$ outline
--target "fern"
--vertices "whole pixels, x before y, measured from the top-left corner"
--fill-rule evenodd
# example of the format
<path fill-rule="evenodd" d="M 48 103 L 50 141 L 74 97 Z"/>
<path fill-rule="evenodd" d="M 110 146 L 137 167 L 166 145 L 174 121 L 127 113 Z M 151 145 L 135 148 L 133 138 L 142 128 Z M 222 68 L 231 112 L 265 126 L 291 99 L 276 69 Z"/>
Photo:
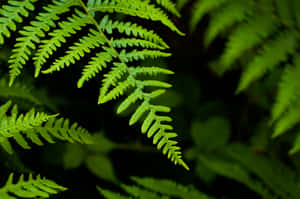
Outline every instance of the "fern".
<path fill-rule="evenodd" d="M 24 175 L 21 175 L 17 183 L 13 183 L 13 178 L 14 174 L 12 173 L 9 177 L 5 185 L 1 188 L 0 189 L 0 197 L 3 199 L 7 199 L 28 198 L 49 198 L 51 194 L 52 195 L 62 191 L 66 191 L 66 188 L 59 185 L 52 181 L 45 178 L 41 178 L 39 174 L 35 179 L 31 174 L 30 174 L 27 180 L 24 179 Z"/>
<path fill-rule="evenodd" d="M 69 11 L 70 7 L 78 4 L 78 1 L 70 0 L 60 0 L 58 1 L 54 1 L 53 5 L 48 5 L 45 9 L 46 12 L 42 12 L 31 22 L 32 26 L 25 26 L 19 33 L 23 36 L 17 37 L 17 42 L 14 47 L 12 55 L 10 57 L 9 62 L 11 65 L 9 66 L 10 70 L 10 85 L 12 85 L 16 77 L 20 74 L 23 67 L 29 59 L 29 58 L 32 53 L 31 49 L 36 50 L 36 45 L 40 43 L 42 38 L 46 36 L 45 32 L 47 32 L 52 28 L 56 27 L 55 21 L 59 20 L 59 15 L 68 11 Z M 37 77 L 37 71 L 36 74 Z"/>
<path fill-rule="evenodd" d="M 0 44 L 4 44 L 4 36 L 8 37 L 9 39 L 11 32 L 12 31 L 16 31 L 16 22 L 20 23 L 23 21 L 23 17 L 28 17 L 29 15 L 29 11 L 34 11 L 34 5 L 32 4 L 38 0 L 29 0 L 21 1 L 9 0 L 8 3 L 10 5 L 3 5 L 0 11 L 0 12 L 2 16 L 0 22 Z"/>
<path fill-rule="evenodd" d="M 47 142 L 52 143 L 56 142 L 52 139 L 54 138 L 73 143 L 75 142 L 84 143 L 91 143 L 91 139 L 88 132 L 84 128 L 80 127 L 75 123 L 71 126 L 69 126 L 69 120 L 62 118 L 58 119 L 54 118 L 58 115 L 49 115 L 45 113 L 41 112 L 37 112 L 33 109 L 25 114 L 18 114 L 17 106 L 12 107 L 10 116 L 7 113 L 12 105 L 11 101 L 10 101 L 0 107 L 1 112 L 0 119 L 0 144 L 7 152 L 11 153 L 13 152 L 12 147 L 9 141 L 9 138 L 13 138 L 22 148 L 27 149 L 31 148 L 28 142 L 25 138 L 25 136 L 31 141 L 35 144 L 40 145 L 44 145 L 40 138 L 40 137 L 44 138 Z"/>
<path fill-rule="evenodd" d="M 98 191 L 107 199 L 114 199 L 137 198 L 147 198 L 151 199 L 162 198 L 178 198 L 187 199 L 191 198 L 200 199 L 212 199 L 211 197 L 206 195 L 202 193 L 196 189 L 190 186 L 185 186 L 178 184 L 171 180 L 162 180 L 151 178 L 144 178 L 132 177 L 132 180 L 139 186 L 131 185 L 121 185 L 123 190 L 131 196 L 126 196 L 107 190 L 97 187 Z"/>
<path fill-rule="evenodd" d="M 40 73 L 47 74 L 69 67 L 88 55 L 93 54 L 88 63 L 83 68 L 82 75 L 77 83 L 78 87 L 82 87 L 84 83 L 94 77 L 105 68 L 110 69 L 104 76 L 98 102 L 101 104 L 125 95 L 125 99 L 118 110 L 119 114 L 134 103 L 139 103 L 138 107 L 132 116 L 129 122 L 131 126 L 146 116 L 142 126 L 142 133 L 147 133 L 148 138 L 153 137 L 153 143 L 176 164 L 181 165 L 187 169 L 187 165 L 183 162 L 181 153 L 176 141 L 171 140 L 178 135 L 172 131 L 173 127 L 167 123 L 172 119 L 161 114 L 171 112 L 169 107 L 158 105 L 151 103 L 153 99 L 164 93 L 164 89 L 171 87 L 168 83 L 156 80 L 153 76 L 157 74 L 172 74 L 171 71 L 154 66 L 153 67 L 135 66 L 132 62 L 140 61 L 149 58 L 167 57 L 172 54 L 164 51 L 169 47 L 158 34 L 130 21 L 126 22 L 110 19 L 109 14 L 116 13 L 139 18 L 161 24 L 180 35 L 184 35 L 169 18 L 167 12 L 180 16 L 173 3 L 169 0 L 158 0 L 154 3 L 141 0 L 114 0 L 110 1 L 90 0 L 85 4 L 82 0 L 58 0 L 50 4 L 31 21 L 29 26 L 25 26 L 20 32 L 21 36 L 17 40 L 13 53 L 9 60 L 10 66 L 10 86 L 32 55 L 36 78 Z M 67 43 L 71 43 L 65 54 L 51 62 L 57 51 Z M 87 28 L 89 30 L 87 34 L 79 35 L 77 42 L 68 42 L 81 30 Z M 66 19 L 60 16 L 67 13 L 72 15 Z M 118 32 L 118 38 L 111 36 Z M 48 69 L 43 66 L 50 62 Z M 97 12 L 100 17 L 95 17 Z"/>
<path fill-rule="evenodd" d="M 211 17 L 211 23 L 206 34 L 205 44 L 209 45 L 216 37 L 222 33 L 228 33 L 228 38 L 225 49 L 219 60 L 213 65 L 217 65 L 216 70 L 221 74 L 232 69 L 234 65 L 239 64 L 243 69 L 240 81 L 236 92 L 239 93 L 247 89 L 252 83 L 273 72 L 276 67 L 283 66 L 285 71 L 282 74 L 282 79 L 279 85 L 276 101 L 272 109 L 272 114 L 271 123 L 274 124 L 274 132 L 273 137 L 280 135 L 295 126 L 300 120 L 299 114 L 297 114 L 298 106 L 296 102 L 298 99 L 298 88 L 299 80 L 296 76 L 297 70 L 299 63 L 298 59 L 299 55 L 298 51 L 299 45 L 299 12 L 298 14 L 299 5 L 298 1 L 270 0 L 249 1 L 235 0 L 222 1 L 200 0 L 194 6 L 194 13 L 191 20 L 192 27 L 194 27 L 206 13 Z"/>

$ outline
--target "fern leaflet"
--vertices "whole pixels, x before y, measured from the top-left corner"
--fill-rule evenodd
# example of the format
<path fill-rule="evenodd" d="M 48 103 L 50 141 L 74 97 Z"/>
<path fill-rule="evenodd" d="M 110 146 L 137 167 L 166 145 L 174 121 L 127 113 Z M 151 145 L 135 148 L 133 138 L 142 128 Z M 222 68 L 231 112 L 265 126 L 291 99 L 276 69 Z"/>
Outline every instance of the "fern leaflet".
<path fill-rule="evenodd" d="M 67 190 L 66 188 L 57 184 L 53 181 L 49 180 L 45 178 L 41 178 L 39 174 L 36 178 L 34 178 L 31 173 L 26 181 L 24 178 L 24 175 L 21 175 L 17 183 L 13 183 L 13 175 L 15 174 L 10 174 L 10 175 L 5 185 L 1 188 L 0 189 L 0 196 L 2 199 L 6 199 L 29 198 L 49 198 L 51 194 L 56 194 L 59 192 Z"/>

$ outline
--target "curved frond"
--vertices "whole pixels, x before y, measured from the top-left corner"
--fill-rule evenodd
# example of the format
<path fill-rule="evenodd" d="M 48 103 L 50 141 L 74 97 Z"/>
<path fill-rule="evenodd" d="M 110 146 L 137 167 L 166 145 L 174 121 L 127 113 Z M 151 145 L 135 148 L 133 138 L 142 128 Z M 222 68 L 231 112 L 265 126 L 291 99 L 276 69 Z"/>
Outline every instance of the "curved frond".
<path fill-rule="evenodd" d="M 129 62 L 141 61 L 147 58 L 156 58 L 167 57 L 172 55 L 164 50 L 170 48 L 157 33 L 130 21 L 126 22 L 110 19 L 107 14 L 120 14 L 142 19 L 149 22 L 159 22 L 169 29 L 183 36 L 183 34 L 170 19 L 167 12 L 180 16 L 171 0 L 157 0 L 152 2 L 141 0 L 90 0 L 86 1 L 78 0 L 53 0 L 52 5 L 46 2 L 42 12 L 35 10 L 39 14 L 22 29 L 15 45 L 12 55 L 9 60 L 10 66 L 10 86 L 21 71 L 32 54 L 35 71 L 34 77 L 38 77 L 41 71 L 45 74 L 59 71 L 76 63 L 88 55 L 92 55 L 90 61 L 83 67 L 82 74 L 77 83 L 77 87 L 82 87 L 84 83 L 97 75 L 104 67 L 110 72 L 104 72 L 104 76 L 100 90 L 99 103 L 104 103 L 125 95 L 131 96 L 123 102 L 123 106 L 119 110 L 123 111 L 133 102 L 142 103 L 130 119 L 130 125 L 142 119 L 141 114 L 151 112 L 150 119 L 153 123 L 147 124 L 149 128 L 148 137 L 153 137 L 155 143 L 175 164 L 179 164 L 188 169 L 187 165 L 183 162 L 181 152 L 176 141 L 170 140 L 178 134 L 167 131 L 173 128 L 165 122 L 170 122 L 171 118 L 167 116 L 162 116 L 158 114 L 169 112 L 169 108 L 163 106 L 150 104 L 151 100 L 164 93 L 164 88 L 168 88 L 172 85 L 154 78 L 158 74 L 174 74 L 170 71 L 155 66 L 151 67 L 128 65 Z M 37 113 L 33 110 L 25 115 L 18 115 L 16 107 L 12 116 L 6 116 L 3 121 L 10 120 L 12 125 L 3 136 L 1 144 L 7 150 L 11 149 L 9 138 L 13 138 L 24 148 L 31 148 L 25 138 L 38 145 L 43 145 L 41 137 L 52 144 L 54 138 L 71 142 L 87 143 L 90 141 L 85 130 L 75 125 L 69 126 L 69 121 L 62 118 L 57 120 L 54 116 L 43 113 Z M 64 54 L 56 58 L 57 52 L 61 51 L 64 45 L 69 46 Z M 24 122 L 27 128 L 16 125 L 17 121 Z M 32 123 L 41 116 L 45 117 L 37 123 Z M 49 68 L 44 71 L 43 66 L 47 64 Z M 85 35 L 84 28 L 88 28 L 89 32 Z M 132 97 L 131 91 L 139 98 Z M 98 14 L 105 15 L 99 19 Z"/>
<path fill-rule="evenodd" d="M 29 198 L 48 198 L 51 196 L 49 195 L 57 194 L 62 191 L 68 190 L 66 188 L 55 183 L 54 181 L 43 178 L 39 175 L 35 178 L 30 173 L 27 181 L 24 176 L 25 175 L 21 175 L 16 183 L 13 182 L 13 178 L 14 174 L 12 173 L 9 177 L 5 185 L 1 188 L 0 189 L 0 195 L 1 199 L 6 199 Z"/>

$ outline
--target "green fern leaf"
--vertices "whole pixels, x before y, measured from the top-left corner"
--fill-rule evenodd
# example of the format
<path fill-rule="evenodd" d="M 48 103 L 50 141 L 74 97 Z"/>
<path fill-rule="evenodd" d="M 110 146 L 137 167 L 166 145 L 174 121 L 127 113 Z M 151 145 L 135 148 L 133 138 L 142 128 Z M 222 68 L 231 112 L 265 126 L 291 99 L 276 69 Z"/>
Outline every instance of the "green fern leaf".
<path fill-rule="evenodd" d="M 99 24 L 99 25 L 101 29 L 109 34 L 112 34 L 113 29 L 117 29 L 119 33 L 123 34 L 124 33 L 128 36 L 140 37 L 141 38 L 147 41 L 149 41 L 161 46 L 163 48 L 169 48 L 169 47 L 163 40 L 163 39 L 151 30 L 150 31 L 136 24 L 129 22 L 120 22 L 116 20 L 110 20 L 108 16 L 107 15 L 102 18 L 102 19 Z"/>
<path fill-rule="evenodd" d="M 31 173 L 26 181 L 24 178 L 24 175 L 21 175 L 17 183 L 13 184 L 13 174 L 10 174 L 10 175 L 5 185 L 1 188 L 0 189 L 0 197 L 3 199 L 7 199 L 28 198 L 49 198 L 51 194 L 56 194 L 59 192 L 67 190 L 66 188 L 59 185 L 52 181 L 45 178 L 41 178 L 39 174 L 36 178 L 34 178 Z"/>
<path fill-rule="evenodd" d="M 121 38 L 123 39 L 116 39 L 111 42 L 113 47 L 118 48 L 135 47 L 151 48 L 156 49 L 164 50 L 166 48 L 152 42 L 144 40 L 132 38 L 131 39 L 125 38 Z"/>
<path fill-rule="evenodd" d="M 138 100 L 127 99 L 120 110 L 122 111 L 135 102 L 143 104 L 147 102 L 147 112 L 155 113 L 152 119 L 153 123 L 149 123 L 148 137 L 154 137 L 154 142 L 175 164 L 179 164 L 188 169 L 181 156 L 180 148 L 176 146 L 177 142 L 170 140 L 178 134 L 167 131 L 173 128 L 169 125 L 163 123 L 171 121 L 170 117 L 157 115 L 161 112 L 169 112 L 169 107 L 149 104 L 152 99 L 164 93 L 163 88 L 170 88 L 170 84 L 152 78 L 145 79 L 144 76 L 152 76 L 158 74 L 171 74 L 171 71 L 154 67 L 143 67 L 128 66 L 127 62 L 139 61 L 149 58 L 167 57 L 172 54 L 162 51 L 170 47 L 153 31 L 146 29 L 134 23 L 111 20 L 106 16 L 98 20 L 95 14 L 116 13 L 123 14 L 156 22 L 160 22 L 167 27 L 181 35 L 183 35 L 169 18 L 165 11 L 166 10 L 176 15 L 175 6 L 170 0 L 158 0 L 153 4 L 149 1 L 137 0 L 114 0 L 110 1 L 92 0 L 86 2 L 79 0 L 59 0 L 46 7 L 44 12 L 40 13 L 32 22 L 21 31 L 21 37 L 17 38 L 17 43 L 10 59 L 10 85 L 12 83 L 28 60 L 31 54 L 34 54 L 33 58 L 35 70 L 35 77 L 37 77 L 42 69 L 43 65 L 51 60 L 55 52 L 65 43 L 74 38 L 76 33 L 84 28 L 92 26 L 88 35 L 84 36 L 77 42 L 69 47 L 65 55 L 56 59 L 44 73 L 49 73 L 63 69 L 80 60 L 87 54 L 91 54 L 94 49 L 102 48 L 102 52 L 97 52 L 83 69 L 81 77 L 77 83 L 78 87 L 82 87 L 84 83 L 93 77 L 103 69 L 107 67 L 110 71 L 105 74 L 99 97 L 99 103 L 103 103 L 134 91 L 138 96 Z M 68 120 L 50 118 L 39 126 L 25 131 L 16 132 L 13 136 L 22 147 L 29 148 L 29 143 L 23 138 L 24 133 L 35 144 L 42 145 L 41 136 L 48 142 L 53 142 L 52 138 L 70 141 L 88 142 L 81 137 L 82 131 L 74 125 L 69 127 Z M 6 149 L 10 148 L 8 138 L 4 136 L 2 144 Z M 112 34 L 118 31 L 117 35 L 126 35 L 127 37 L 112 38 Z M 141 114 L 134 113 L 135 120 L 142 120 Z M 69 18 L 65 19 L 63 14 L 71 14 Z M 36 134 L 36 129 L 39 129 L 40 134 Z M 15 119 L 18 114 L 15 108 Z M 152 91 L 147 93 L 144 88 Z M 80 135 L 73 132 L 73 131 L 80 132 Z M 45 37 L 47 32 L 49 37 Z"/>
<path fill-rule="evenodd" d="M 134 61 L 143 60 L 147 58 L 153 58 L 151 59 L 162 57 L 168 57 L 172 55 L 169 53 L 164 52 L 155 50 L 147 50 L 149 49 L 141 50 L 137 50 L 135 49 L 130 52 L 126 52 L 125 50 L 122 50 L 120 54 L 121 59 L 125 62 L 130 62 Z"/>
<path fill-rule="evenodd" d="M 81 88 L 85 82 L 92 78 L 93 77 L 103 69 L 101 68 L 105 68 L 107 67 L 107 63 L 109 63 L 112 61 L 113 57 L 111 53 L 105 52 L 99 52 L 101 53 L 97 53 L 95 57 L 93 57 L 91 61 L 87 64 L 83 70 L 82 75 L 77 84 L 78 88 Z"/>
<path fill-rule="evenodd" d="M 8 2 L 9 5 L 3 5 L 1 9 L 0 10 L 0 15 L 2 15 L 0 18 L 0 44 L 4 44 L 4 36 L 8 37 L 9 38 L 11 33 L 9 32 L 12 31 L 16 31 L 16 22 L 20 24 L 23 20 L 23 17 L 28 17 L 29 15 L 29 11 L 33 11 L 34 7 L 33 3 L 34 3 L 38 0 L 26 0 L 22 1 L 10 0 Z"/>
<path fill-rule="evenodd" d="M 237 23 L 242 22 L 246 17 L 252 11 L 249 7 L 249 3 L 247 0 L 246 2 L 240 1 L 229 1 L 229 3 L 224 6 L 221 10 L 211 17 L 211 21 L 207 30 L 204 43 L 206 47 L 211 44 L 211 43 L 217 36 L 219 34 L 228 28 L 232 26 Z"/>
<path fill-rule="evenodd" d="M 276 102 L 273 106 L 272 111 L 272 121 L 275 121 L 296 101 L 299 94 L 300 84 L 299 80 L 300 70 L 300 58 L 298 55 L 295 61 L 295 67 L 290 66 L 286 66 L 284 73 L 282 75 L 282 79 L 280 83 L 279 84 L 279 88 Z"/>
<path fill-rule="evenodd" d="M 51 73 L 55 71 L 59 71 L 65 67 L 75 63 L 75 60 L 80 60 L 86 53 L 90 53 L 92 49 L 96 48 L 105 43 L 103 36 L 99 34 L 100 33 L 96 31 L 92 29 L 91 29 L 89 34 L 86 36 L 80 39 L 79 42 L 74 44 L 74 46 L 71 46 L 67 52 L 65 53 L 68 54 L 64 56 L 59 59 L 58 59 L 51 65 L 49 69 L 42 71 L 44 74 Z"/>
<path fill-rule="evenodd" d="M 275 31 L 277 27 L 275 21 L 269 16 L 263 13 L 261 13 L 254 16 L 250 18 L 247 22 L 237 27 L 229 37 L 229 41 L 226 44 L 226 48 L 220 59 L 221 66 L 223 71 L 230 69 L 231 65 L 248 50 L 254 47 L 262 42 L 266 38 Z"/>
<path fill-rule="evenodd" d="M 175 4 L 170 0 L 156 0 L 156 2 L 159 6 L 160 5 L 167 10 L 178 17 L 180 17 L 180 14 L 177 9 Z"/>
<path fill-rule="evenodd" d="M 194 31 L 198 22 L 202 19 L 204 15 L 219 7 L 227 2 L 229 0 L 198 0 L 194 5 L 191 16 L 190 25 L 191 30 Z"/>
<path fill-rule="evenodd" d="M 283 114 L 281 118 L 277 121 L 274 128 L 274 132 L 272 136 L 273 137 L 277 137 L 282 134 L 289 130 L 294 126 L 300 121 L 300 111 L 299 113 L 300 108 L 300 104 L 298 102 L 295 104 L 293 104 L 293 108 L 289 109 L 288 110 L 287 112 Z"/>
<path fill-rule="evenodd" d="M 16 77 L 20 74 L 23 67 L 28 60 L 31 53 L 31 49 L 36 49 L 36 43 L 40 43 L 40 38 L 45 36 L 45 32 L 49 31 L 50 27 L 55 27 L 56 25 L 54 21 L 59 19 L 58 15 L 68 11 L 71 6 L 78 4 L 78 2 L 73 0 L 61 0 L 53 2 L 55 3 L 44 8 L 46 12 L 41 13 L 37 16 L 35 20 L 31 22 L 31 26 L 26 26 L 19 32 L 22 36 L 17 38 L 17 42 L 15 45 L 9 60 L 10 66 L 9 65 L 10 71 L 10 80 L 9 85 L 12 85 Z"/>
<path fill-rule="evenodd" d="M 51 38 L 50 40 L 43 40 L 41 46 L 38 50 L 35 57 L 32 59 L 34 59 L 35 71 L 35 76 L 38 76 L 43 64 L 45 63 L 47 58 L 58 48 L 56 47 L 60 47 L 62 43 L 66 42 L 66 38 L 72 36 L 70 35 L 74 34 L 84 26 L 88 24 L 92 23 L 89 17 L 87 17 L 84 13 L 77 11 L 76 12 L 76 16 L 75 14 L 70 18 L 66 21 L 59 23 L 60 29 L 56 29 L 52 32 L 48 34 L 52 37 Z"/>
<path fill-rule="evenodd" d="M 166 26 L 180 35 L 184 35 L 173 23 L 168 17 L 161 9 L 157 8 L 153 5 L 151 5 L 148 1 L 136 0 L 120 0 L 108 1 L 96 0 L 92 0 L 93 3 L 88 4 L 89 6 L 89 10 L 95 12 L 99 11 L 100 12 L 106 12 L 110 13 L 115 12 L 122 13 L 127 15 L 136 16 L 145 19 L 149 19 L 155 21 L 159 21 Z"/>
<path fill-rule="evenodd" d="M 272 70 L 276 65 L 283 61 L 286 61 L 288 55 L 294 53 L 296 49 L 297 45 L 297 40 L 293 32 L 286 31 L 279 34 L 276 39 L 269 42 L 265 45 L 263 50 L 260 55 L 255 57 L 252 62 L 250 62 L 246 70 L 243 72 L 237 91 L 238 93 L 248 87 L 251 83 L 264 75 L 268 70 Z"/>
<path fill-rule="evenodd" d="M 59 119 L 54 118 L 58 115 L 49 115 L 45 113 L 36 113 L 33 109 L 25 114 L 18 114 L 17 106 L 14 106 L 11 111 L 11 115 L 7 117 L 6 113 L 11 105 L 10 101 L 0 107 L 0 110 L 2 110 L 2 114 L 0 118 L 0 141 L 1 145 L 5 148 L 11 148 L 10 144 L 7 139 L 10 138 L 14 138 L 21 147 L 25 149 L 30 149 L 31 147 L 25 139 L 23 135 L 27 135 L 25 136 L 34 143 L 41 146 L 43 143 L 38 136 L 40 136 L 50 143 L 54 143 L 53 138 L 73 143 L 75 142 L 84 143 L 88 144 L 92 142 L 91 138 L 89 134 L 86 130 L 79 126 L 75 122 L 71 127 L 69 124 L 69 120 L 61 118 Z M 9 150 L 8 152 L 10 153 L 13 151 Z"/>

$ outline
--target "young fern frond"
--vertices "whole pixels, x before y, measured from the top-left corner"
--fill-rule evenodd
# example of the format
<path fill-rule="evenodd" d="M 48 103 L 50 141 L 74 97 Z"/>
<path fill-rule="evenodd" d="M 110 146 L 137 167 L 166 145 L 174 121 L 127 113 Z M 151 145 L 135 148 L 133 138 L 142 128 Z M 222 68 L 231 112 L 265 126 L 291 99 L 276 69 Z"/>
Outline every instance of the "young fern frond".
<path fill-rule="evenodd" d="M 58 194 L 59 192 L 67 190 L 68 189 L 55 183 L 54 181 L 43 178 L 38 175 L 35 179 L 30 173 L 28 179 L 24 179 L 24 175 L 21 175 L 17 182 L 15 183 L 13 182 L 13 178 L 14 174 L 12 173 L 9 177 L 5 185 L 1 188 L 0 189 L 0 195 L 1 199 L 7 199 L 28 198 L 48 198 L 52 195 L 54 194 Z"/>
<path fill-rule="evenodd" d="M 300 7 L 299 1 L 271 0 L 248 1 L 238 0 L 224 0 L 220 1 L 212 0 L 198 0 L 194 8 L 194 15 L 192 15 L 191 23 L 193 28 L 206 13 L 211 17 L 211 24 L 206 35 L 206 44 L 211 43 L 216 36 L 227 31 L 228 38 L 225 49 L 219 60 L 215 63 L 217 72 L 221 74 L 233 68 L 234 64 L 239 63 L 243 70 L 239 84 L 236 93 L 244 91 L 254 82 L 265 76 L 267 73 L 272 73 L 275 68 L 281 66 L 285 68 L 282 76 L 282 80 L 279 84 L 279 89 L 275 104 L 272 109 L 272 116 L 271 121 L 274 125 L 275 131 L 273 137 L 280 135 L 295 126 L 300 120 L 300 116 L 296 113 L 299 107 L 296 102 L 299 101 L 298 86 L 300 81 L 296 74 L 300 64 L 297 57 L 299 57 L 299 44 L 300 38 L 299 23 L 300 15 L 298 11 Z M 241 7 L 237 12 L 237 6 Z"/>
<path fill-rule="evenodd" d="M 0 107 L 1 112 L 0 119 L 0 144 L 7 152 L 12 153 L 12 148 L 9 141 L 10 138 L 13 138 L 22 148 L 27 149 L 31 148 L 28 142 L 25 138 L 29 139 L 33 143 L 40 146 L 44 145 L 40 137 L 41 137 L 49 143 L 55 143 L 54 138 L 60 140 L 67 141 L 73 143 L 75 142 L 88 144 L 92 142 L 91 138 L 87 130 L 79 126 L 75 123 L 70 126 L 69 124 L 69 120 L 64 118 L 56 119 L 56 115 L 49 115 L 45 113 L 41 112 L 37 112 L 33 109 L 25 114 L 19 114 L 16 104 L 11 110 L 10 116 L 7 113 L 12 103 L 10 101 Z"/>
<path fill-rule="evenodd" d="M 94 77 L 106 67 L 109 71 L 104 76 L 98 102 L 104 103 L 127 94 L 129 99 L 125 98 L 124 102 L 118 112 L 124 111 L 133 102 L 139 103 L 139 106 L 133 114 L 130 120 L 131 126 L 146 115 L 148 119 L 143 122 L 142 133 L 147 133 L 148 138 L 153 137 L 153 143 L 175 163 L 183 166 L 188 169 L 187 165 L 183 161 L 177 142 L 172 140 L 178 134 L 171 132 L 173 127 L 167 124 L 172 118 L 160 114 L 171 111 L 168 107 L 152 104 L 151 100 L 164 93 L 162 89 L 172 87 L 168 83 L 156 80 L 153 76 L 157 74 L 172 74 L 171 71 L 157 67 L 134 66 L 133 62 L 151 58 L 167 57 L 172 55 L 164 50 L 170 48 L 157 33 L 132 22 L 124 22 L 108 18 L 110 14 L 117 13 L 160 23 L 180 35 L 184 35 L 170 19 L 166 11 L 180 17 L 174 3 L 169 0 L 157 0 L 156 4 L 149 1 L 137 0 L 114 0 L 110 1 L 94 0 L 88 0 L 86 4 L 81 0 L 56 0 L 52 5 L 48 5 L 31 23 L 20 31 L 21 37 L 17 39 L 17 43 L 10 59 L 10 83 L 11 85 L 32 54 L 35 70 L 35 77 L 39 76 L 41 70 L 43 74 L 53 73 L 70 66 L 88 55 L 93 54 L 88 64 L 83 67 L 82 75 L 77 83 L 77 87 L 82 87 L 84 83 Z M 71 43 L 64 54 L 49 64 L 49 68 L 43 68 L 62 46 Z M 74 43 L 69 41 L 76 36 L 81 37 Z M 66 19 L 60 16 L 67 13 L 70 17 Z M 89 32 L 79 31 L 88 27 Z M 34 140 L 35 144 L 40 144 L 39 140 Z M 23 148 L 28 148 L 28 144 L 23 144 Z M 48 127 L 47 123 L 40 128 Z M 78 31 L 85 35 L 77 35 Z M 129 100 L 135 95 L 135 100 Z M 48 122 L 56 119 L 47 119 Z M 60 139 L 64 139 L 55 134 Z"/>

